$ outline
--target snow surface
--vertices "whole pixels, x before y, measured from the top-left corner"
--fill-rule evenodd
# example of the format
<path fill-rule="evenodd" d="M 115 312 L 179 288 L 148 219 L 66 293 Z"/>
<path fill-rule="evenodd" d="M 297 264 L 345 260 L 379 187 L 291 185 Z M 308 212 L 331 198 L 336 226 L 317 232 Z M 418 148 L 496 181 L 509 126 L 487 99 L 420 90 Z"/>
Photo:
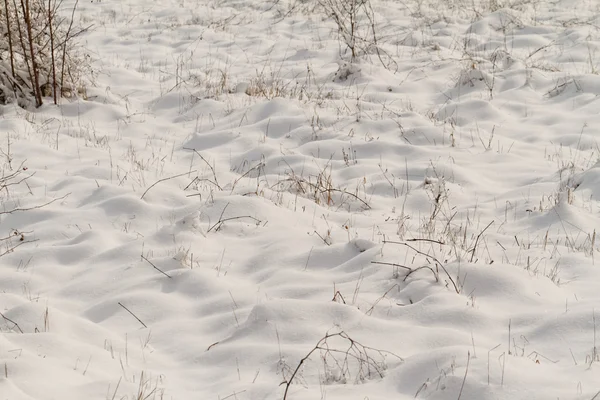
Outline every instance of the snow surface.
<path fill-rule="evenodd" d="M 0 399 L 280 399 L 301 360 L 328 334 L 334 334 L 301 365 L 288 388 L 287 399 L 593 399 L 600 389 L 600 371 L 596 327 L 600 322 L 599 222 L 600 166 L 598 162 L 600 10 L 597 2 L 585 0 L 372 0 L 386 69 L 373 51 L 351 64 L 332 21 L 310 1 L 188 0 L 101 0 L 80 2 L 75 22 L 94 27 L 80 39 L 94 71 L 84 98 L 27 111 L 10 106 L 0 108 L 0 148 L 11 156 L 13 169 L 23 162 L 31 179 L 13 188 L 3 207 L 32 207 L 67 196 L 41 208 L 0 215 L 0 237 L 19 229 L 32 241 L 0 259 Z M 65 14 L 75 1 L 64 0 Z"/>

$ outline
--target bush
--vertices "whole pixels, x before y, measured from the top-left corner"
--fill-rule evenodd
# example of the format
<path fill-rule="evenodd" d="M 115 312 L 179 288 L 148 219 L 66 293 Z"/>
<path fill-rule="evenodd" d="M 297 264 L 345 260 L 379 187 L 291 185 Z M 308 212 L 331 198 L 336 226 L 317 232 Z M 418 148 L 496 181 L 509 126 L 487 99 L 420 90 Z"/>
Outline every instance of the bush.
<path fill-rule="evenodd" d="M 325 13 L 337 26 L 337 30 L 339 42 L 350 52 L 350 62 L 355 63 L 360 56 L 372 54 L 376 55 L 383 67 L 397 71 L 397 64 L 381 47 L 379 41 L 379 36 L 377 32 L 376 15 L 370 0 L 317 0 L 321 8 Z"/>
<path fill-rule="evenodd" d="M 0 104 L 15 102 L 24 107 L 34 104 L 37 108 L 43 104 L 43 97 L 52 96 L 55 105 L 59 97 L 70 97 L 76 94 L 80 84 L 83 61 L 75 50 L 74 39 L 87 29 L 73 30 L 73 15 L 77 6 L 76 0 L 69 19 L 60 16 L 59 11 L 63 0 L 9 0 L 0 0 Z"/>

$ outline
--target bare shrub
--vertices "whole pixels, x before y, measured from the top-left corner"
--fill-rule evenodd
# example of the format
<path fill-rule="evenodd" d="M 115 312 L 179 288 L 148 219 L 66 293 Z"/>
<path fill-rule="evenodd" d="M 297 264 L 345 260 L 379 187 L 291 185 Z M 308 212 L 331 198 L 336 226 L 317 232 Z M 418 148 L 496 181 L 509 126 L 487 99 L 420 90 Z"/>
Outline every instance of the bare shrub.
<path fill-rule="evenodd" d="M 299 195 L 315 202 L 316 204 L 326 206 L 334 206 L 338 208 L 344 207 L 349 210 L 358 209 L 362 211 L 372 209 L 366 198 L 366 191 L 361 198 L 358 185 L 354 192 L 350 192 L 343 187 L 338 187 L 333 184 L 331 159 L 329 160 L 324 167 L 320 168 L 317 174 L 306 176 L 296 174 L 294 170 L 286 163 L 289 169 L 286 172 L 286 177 L 278 181 L 271 189 L 277 191 L 285 191 Z"/>
<path fill-rule="evenodd" d="M 351 337 L 343 331 L 328 333 L 323 337 L 316 344 L 299 362 L 289 378 L 281 383 L 286 385 L 282 400 L 286 400 L 292 383 L 298 381 L 301 368 L 312 355 L 318 352 L 323 367 L 322 384 L 336 384 L 359 383 L 374 379 L 383 378 L 387 365 L 386 359 L 389 355 L 402 364 L 403 359 L 394 353 L 365 346 Z"/>
<path fill-rule="evenodd" d="M 7 158 L 7 163 L 0 167 L 0 225 L 1 227 L 3 217 L 10 214 L 28 211 L 38 209 L 65 198 L 66 196 L 59 197 L 44 203 L 28 207 L 20 207 L 13 196 L 12 190 L 21 185 L 28 187 L 27 180 L 31 178 L 33 174 L 28 172 L 24 162 L 15 168 L 12 165 L 12 159 L 9 154 L 0 151 Z M 7 231 L 0 230 L 0 258 L 15 251 L 20 246 L 37 241 L 32 236 L 32 232 L 25 231 L 12 227 Z"/>
<path fill-rule="evenodd" d="M 397 70 L 397 65 L 387 53 L 380 47 L 375 18 L 375 12 L 371 4 L 370 0 L 317 0 L 327 16 L 335 22 L 340 43 L 350 52 L 350 61 L 355 62 L 359 56 L 371 54 L 375 54 L 383 66 L 387 69 L 393 68 Z"/>
<path fill-rule="evenodd" d="M 43 104 L 43 97 L 52 96 L 55 105 L 59 97 L 73 97 L 80 87 L 86 60 L 77 52 L 74 39 L 89 28 L 73 29 L 73 17 L 78 1 L 76 1 L 69 19 L 60 15 L 63 0 L 1 0 L 0 9 L 0 35 L 3 39 L 0 43 L 0 104 L 15 102 L 24 107 L 34 104 L 37 108 Z"/>

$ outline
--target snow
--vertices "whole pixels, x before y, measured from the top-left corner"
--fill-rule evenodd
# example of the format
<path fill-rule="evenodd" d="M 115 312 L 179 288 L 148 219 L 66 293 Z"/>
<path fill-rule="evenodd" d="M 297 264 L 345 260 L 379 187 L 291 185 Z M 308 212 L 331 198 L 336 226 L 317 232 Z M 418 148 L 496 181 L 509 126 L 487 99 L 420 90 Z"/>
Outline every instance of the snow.
<path fill-rule="evenodd" d="M 75 23 L 94 26 L 79 40 L 94 69 L 84 97 L 31 110 L 0 106 L 0 144 L 5 172 L 22 164 L 30 178 L 10 191 L 2 209 L 33 208 L 27 211 L 0 214 L 0 238 L 19 230 L 28 242 L 0 258 L 0 398 L 9 400 L 105 398 L 110 399 L 363 399 L 594 399 L 600 389 L 597 326 L 600 322 L 600 271 L 597 266 L 600 186 L 598 94 L 599 6 L 586 0 L 444 0 L 372 1 L 385 67 L 373 50 L 352 62 L 336 32 L 336 25 L 310 1 L 99 0 L 79 3 Z M 294 375 L 301 360 L 328 334 L 334 334 L 305 361 Z M 64 0 L 65 16 L 75 1 Z"/>

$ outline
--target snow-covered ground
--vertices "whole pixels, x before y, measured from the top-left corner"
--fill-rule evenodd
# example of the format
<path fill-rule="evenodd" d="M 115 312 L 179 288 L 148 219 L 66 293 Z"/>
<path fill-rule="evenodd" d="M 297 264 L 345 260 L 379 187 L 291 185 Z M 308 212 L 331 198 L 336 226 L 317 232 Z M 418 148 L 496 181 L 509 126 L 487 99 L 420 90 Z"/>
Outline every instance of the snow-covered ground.
<path fill-rule="evenodd" d="M 372 0 L 377 40 L 353 62 L 333 20 L 311 0 L 252 1 L 248 0 L 99 0 L 80 2 L 75 23 L 94 27 L 79 41 L 94 70 L 84 98 L 27 111 L 10 106 L 0 107 L 0 145 L 5 174 L 18 168 L 30 179 L 12 187 L 2 209 L 32 209 L 0 214 L 0 237 L 23 232 L 3 244 L 0 254 L 23 238 L 26 243 L 0 258 L 0 399 L 221 399 L 600 399 L 600 326 L 599 205 L 600 7 L 590 0 Z M 360 13 L 360 34 L 372 40 L 370 20 Z M 64 0 L 65 14 L 75 1 Z"/>

